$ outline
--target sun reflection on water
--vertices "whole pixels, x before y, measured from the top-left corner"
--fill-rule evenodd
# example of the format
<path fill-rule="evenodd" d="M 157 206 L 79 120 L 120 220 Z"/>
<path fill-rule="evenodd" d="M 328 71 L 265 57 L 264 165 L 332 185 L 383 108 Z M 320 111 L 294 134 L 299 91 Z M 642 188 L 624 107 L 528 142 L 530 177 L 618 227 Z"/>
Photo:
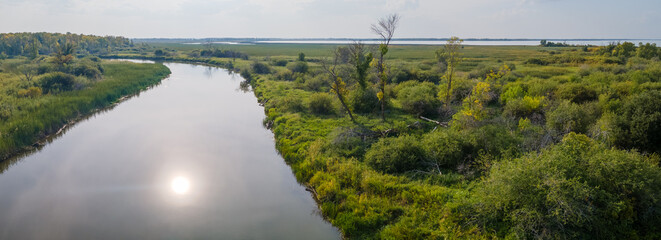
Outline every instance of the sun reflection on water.
<path fill-rule="evenodd" d="M 171 183 L 171 187 L 172 191 L 176 194 L 181 195 L 188 193 L 188 192 L 190 188 L 190 183 L 189 179 L 186 178 L 181 176 L 179 176 L 172 179 Z"/>

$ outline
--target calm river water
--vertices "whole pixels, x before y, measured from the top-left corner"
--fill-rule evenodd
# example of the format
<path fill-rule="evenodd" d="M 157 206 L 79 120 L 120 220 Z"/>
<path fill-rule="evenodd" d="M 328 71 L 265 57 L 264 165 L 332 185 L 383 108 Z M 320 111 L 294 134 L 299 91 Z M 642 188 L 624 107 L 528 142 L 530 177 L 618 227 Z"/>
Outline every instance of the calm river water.
<path fill-rule="evenodd" d="M 240 77 L 218 68 L 174 63 L 167 63 L 173 74 L 157 86 L 116 106 L 112 110 L 97 114 L 73 126 L 63 135 L 37 152 L 2 164 L 0 179 L 0 239 L 340 239 L 340 233 L 321 217 L 312 196 L 297 182 L 290 169 L 274 149 L 273 134 L 262 126 L 263 108 L 259 106 L 253 93 L 239 90 Z"/>

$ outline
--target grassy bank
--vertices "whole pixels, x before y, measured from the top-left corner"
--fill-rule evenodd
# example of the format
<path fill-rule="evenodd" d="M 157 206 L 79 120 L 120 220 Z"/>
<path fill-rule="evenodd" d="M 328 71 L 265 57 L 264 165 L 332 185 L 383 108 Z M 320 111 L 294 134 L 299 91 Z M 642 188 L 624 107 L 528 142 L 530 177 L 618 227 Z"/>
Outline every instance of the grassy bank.
<path fill-rule="evenodd" d="M 41 88 L 38 95 L 30 96 L 24 96 L 16 93 L 21 89 L 33 84 L 27 82 L 17 74 L 9 72 L 0 73 L 3 93 L 2 100 L 4 116 L 0 124 L 0 159 L 6 159 L 31 146 L 41 139 L 55 132 L 70 121 L 79 117 L 89 114 L 98 109 L 106 107 L 114 103 L 124 96 L 135 94 L 157 83 L 169 74 L 169 69 L 161 64 L 142 64 L 123 62 L 115 62 L 105 61 L 100 65 L 104 71 L 103 75 L 100 79 L 88 82 L 81 89 L 41 95 Z M 79 79 L 75 81 L 87 81 L 84 79 Z"/>

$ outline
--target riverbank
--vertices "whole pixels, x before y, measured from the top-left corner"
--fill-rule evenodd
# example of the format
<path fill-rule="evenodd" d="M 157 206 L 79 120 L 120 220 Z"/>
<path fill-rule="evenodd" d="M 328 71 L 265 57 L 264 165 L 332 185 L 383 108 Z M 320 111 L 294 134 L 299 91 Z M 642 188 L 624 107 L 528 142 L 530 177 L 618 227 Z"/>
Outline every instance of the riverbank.
<path fill-rule="evenodd" d="M 41 141 L 59 132 L 63 127 L 117 102 L 124 97 L 136 94 L 159 82 L 170 73 L 169 69 L 161 64 L 143 64 L 120 62 L 102 62 L 104 71 L 103 78 L 83 89 L 63 93 L 55 95 L 44 95 L 34 100 L 34 104 L 13 113 L 11 117 L 1 123 L 0 128 L 1 137 L 0 144 L 0 160 L 5 160 L 39 146 Z"/>

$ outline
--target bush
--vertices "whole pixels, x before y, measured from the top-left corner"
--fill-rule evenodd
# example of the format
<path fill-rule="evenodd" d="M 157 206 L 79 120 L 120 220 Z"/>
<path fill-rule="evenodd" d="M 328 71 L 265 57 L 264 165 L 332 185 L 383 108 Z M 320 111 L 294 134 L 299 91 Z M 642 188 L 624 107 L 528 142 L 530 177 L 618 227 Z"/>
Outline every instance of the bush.
<path fill-rule="evenodd" d="M 452 83 L 452 87 L 450 97 L 450 104 L 454 103 L 461 102 L 470 94 L 475 84 L 475 81 L 463 79 L 455 78 Z M 440 101 L 445 102 L 447 95 L 447 82 L 442 82 L 439 86 L 439 91 L 438 96 Z"/>
<path fill-rule="evenodd" d="M 38 97 L 42 95 L 42 89 L 38 87 L 30 87 L 27 89 L 23 89 L 18 91 L 18 95 L 21 97 L 25 97 L 34 98 Z"/>
<path fill-rule="evenodd" d="M 90 79 L 100 79 L 102 75 L 102 70 L 101 66 L 97 64 L 95 65 L 88 63 L 81 62 L 81 63 L 76 64 L 73 68 L 71 73 L 77 76 L 84 76 Z"/>
<path fill-rule="evenodd" d="M 251 68 L 254 73 L 261 74 L 269 74 L 271 71 L 268 65 L 264 64 L 265 63 L 255 61 L 251 64 Z"/>
<path fill-rule="evenodd" d="M 451 130 L 439 130 L 424 135 L 422 141 L 422 145 L 429 159 L 434 162 L 440 167 L 445 168 L 456 168 L 466 157 L 469 153 L 471 146 L 463 135 L 458 132 Z"/>
<path fill-rule="evenodd" d="M 277 66 L 281 66 L 283 67 L 287 65 L 289 61 L 288 61 L 284 59 L 275 59 L 272 61 L 272 65 Z"/>
<path fill-rule="evenodd" d="M 596 104 L 584 104 L 580 105 L 569 101 L 563 101 L 552 110 L 548 112 L 546 121 L 547 128 L 555 133 L 559 136 L 561 136 L 570 132 L 582 133 L 586 133 L 591 124 L 595 122 L 598 114 L 598 110 Z"/>
<path fill-rule="evenodd" d="M 531 58 L 527 60 L 523 63 L 526 64 L 540 65 L 544 66 L 550 64 L 545 60 L 544 60 L 537 58 Z"/>
<path fill-rule="evenodd" d="M 379 101 L 375 90 L 371 88 L 362 89 L 360 87 L 352 91 L 351 91 L 348 97 L 350 107 L 357 113 L 372 113 L 377 109 L 379 105 Z"/>
<path fill-rule="evenodd" d="M 305 89 L 310 90 L 308 91 L 322 92 L 327 91 L 330 86 L 329 81 L 325 80 L 325 75 L 321 74 L 306 80 L 304 84 Z"/>
<path fill-rule="evenodd" d="M 305 110 L 304 106 L 302 102 L 301 98 L 296 95 L 287 95 L 277 99 L 275 103 L 277 108 L 281 109 L 288 112 L 301 112 Z"/>
<path fill-rule="evenodd" d="M 525 90 L 521 87 L 521 84 L 506 84 L 504 88 L 504 92 L 500 95 L 500 100 L 503 104 L 507 104 L 508 101 L 511 100 L 523 98 L 526 94 Z"/>
<path fill-rule="evenodd" d="M 288 63 L 286 67 L 291 71 L 295 73 L 306 73 L 308 70 L 308 63 L 299 61 L 297 62 Z"/>
<path fill-rule="evenodd" d="M 336 129 L 329 134 L 330 144 L 330 148 L 332 153 L 336 153 L 344 157 L 352 157 L 359 158 L 363 157 L 367 149 L 371 143 L 371 138 L 372 134 L 367 129 L 359 128 L 346 128 L 342 127 Z"/>
<path fill-rule="evenodd" d="M 425 152 L 420 143 L 419 140 L 412 136 L 407 135 L 394 138 L 381 138 L 379 141 L 372 145 L 365 155 L 365 162 L 374 169 L 386 173 L 402 173 L 413 170 L 423 168 L 425 157 Z"/>
<path fill-rule="evenodd" d="M 333 104 L 333 99 L 331 95 L 327 93 L 315 93 L 310 96 L 309 101 L 309 108 L 312 113 L 319 114 L 327 115 L 328 114 L 333 114 L 335 111 Z"/>
<path fill-rule="evenodd" d="M 41 77 L 40 81 L 42 89 L 47 93 L 51 93 L 55 92 L 56 93 L 62 91 L 69 91 L 73 89 L 74 83 L 74 79 L 75 79 L 73 75 L 67 74 L 60 72 L 50 73 L 45 75 Z"/>
<path fill-rule="evenodd" d="M 400 102 L 404 110 L 412 114 L 419 115 L 434 115 L 437 113 L 437 109 L 440 105 L 440 102 L 436 95 L 437 91 L 438 92 L 436 87 L 433 83 L 427 82 L 421 83 L 417 82 L 413 82 L 412 86 L 404 87 L 397 92 L 397 98 Z"/>
<path fill-rule="evenodd" d="M 294 75 L 291 70 L 285 69 L 284 69 L 277 71 L 277 73 L 275 75 L 276 79 L 281 80 L 291 81 L 294 80 Z"/>
<path fill-rule="evenodd" d="M 535 114 L 543 115 L 543 110 L 546 105 L 546 101 L 545 97 L 536 97 L 524 96 L 526 97 L 507 100 L 507 103 L 504 108 L 504 115 L 513 117 L 517 118 L 521 118 L 530 117 Z"/>
<path fill-rule="evenodd" d="M 621 110 L 619 118 L 617 119 L 616 138 L 616 144 L 621 147 L 628 148 L 635 148 L 644 151 L 661 153 L 661 91 L 649 91 L 635 96 L 624 104 Z"/>
<path fill-rule="evenodd" d="M 477 222 L 487 231 L 496 233 L 502 238 L 547 239 L 651 239 L 658 238 L 661 222 L 658 211 L 661 207 L 661 172 L 658 166 L 658 159 L 654 160 L 636 153 L 612 149 L 595 143 L 586 136 L 572 133 L 566 136 L 560 144 L 539 153 L 531 153 L 522 158 L 503 162 L 492 168 L 488 177 L 476 190 L 471 201 L 475 213 L 469 213 L 464 209 L 466 215 L 477 217 Z"/>
<path fill-rule="evenodd" d="M 568 83 L 559 86 L 555 93 L 556 98 L 561 99 L 565 99 L 569 100 L 574 103 L 583 103 L 589 101 L 593 101 L 598 99 L 598 95 L 597 91 L 593 89 L 588 87 L 585 83 Z"/>

